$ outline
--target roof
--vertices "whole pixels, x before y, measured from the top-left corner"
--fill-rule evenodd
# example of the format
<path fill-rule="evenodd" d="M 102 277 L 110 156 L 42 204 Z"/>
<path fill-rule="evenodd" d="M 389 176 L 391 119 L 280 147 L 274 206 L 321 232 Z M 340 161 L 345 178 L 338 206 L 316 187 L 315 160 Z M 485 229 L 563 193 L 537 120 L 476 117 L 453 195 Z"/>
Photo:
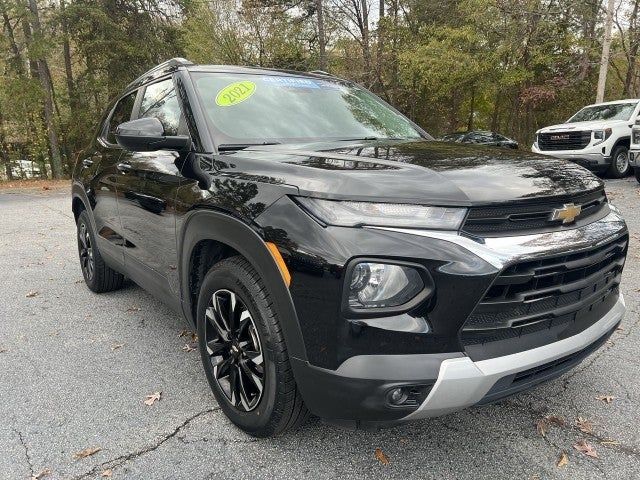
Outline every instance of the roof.
<path fill-rule="evenodd" d="M 616 100 L 598 103 L 591 104 L 584 107 L 582 108 L 588 107 L 604 105 L 616 104 L 625 103 L 636 103 L 640 101 L 640 99 L 619 99 L 621 100 Z"/>
<path fill-rule="evenodd" d="M 130 90 L 136 88 L 149 81 L 160 77 L 177 70 L 180 68 L 184 68 L 190 71 L 205 72 L 228 73 L 238 73 L 262 75 L 273 75 L 274 73 L 285 76 L 298 76 L 320 78 L 337 78 L 325 72 L 318 71 L 308 72 L 247 66 L 223 65 L 201 65 L 195 64 L 184 58 L 177 57 L 166 61 L 154 67 L 143 74 L 133 81 L 127 86 L 126 90 Z"/>

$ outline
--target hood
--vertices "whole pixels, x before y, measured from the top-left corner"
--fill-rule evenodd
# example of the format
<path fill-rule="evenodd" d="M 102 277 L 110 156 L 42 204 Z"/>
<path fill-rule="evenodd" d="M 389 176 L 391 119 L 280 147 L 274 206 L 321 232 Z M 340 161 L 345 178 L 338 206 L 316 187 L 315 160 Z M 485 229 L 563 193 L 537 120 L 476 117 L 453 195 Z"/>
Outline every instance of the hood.
<path fill-rule="evenodd" d="M 613 127 L 623 125 L 627 125 L 631 121 L 619 120 L 595 120 L 591 121 L 576 122 L 554 125 L 542 128 L 535 133 L 544 133 L 558 131 L 574 131 L 595 130 Z"/>
<path fill-rule="evenodd" d="M 565 197 L 602 188 L 602 182 L 587 170 L 570 162 L 513 150 L 435 141 L 403 142 L 379 142 L 371 141 L 348 144 L 344 142 L 263 146 L 250 148 L 218 157 L 223 175 L 256 178 L 260 181 L 290 185 L 298 188 L 300 194 L 327 198 L 443 205 L 468 205 L 523 201 L 538 198 Z"/>

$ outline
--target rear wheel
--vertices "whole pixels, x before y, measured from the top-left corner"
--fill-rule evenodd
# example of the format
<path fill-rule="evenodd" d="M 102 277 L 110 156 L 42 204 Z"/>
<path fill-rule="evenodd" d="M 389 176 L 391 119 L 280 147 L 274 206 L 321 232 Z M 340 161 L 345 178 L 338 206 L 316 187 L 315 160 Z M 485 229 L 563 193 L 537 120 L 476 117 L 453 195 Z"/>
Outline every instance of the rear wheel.
<path fill-rule="evenodd" d="M 216 264 L 206 275 L 201 288 L 198 303 L 198 333 L 200 353 L 208 382 L 222 410 L 235 425 L 253 436 L 264 437 L 276 435 L 288 429 L 296 428 L 306 420 L 308 414 L 294 380 L 277 312 L 262 280 L 259 275 L 243 257 L 233 257 Z"/>
<path fill-rule="evenodd" d="M 84 210 L 80 214 L 77 221 L 77 238 L 80 263 L 81 268 L 85 282 L 90 289 L 97 293 L 102 293 L 118 289 L 122 286 L 124 279 L 123 275 L 107 266 L 100 254 L 95 239 L 95 235 L 92 229 L 88 213 Z"/>
<path fill-rule="evenodd" d="M 612 178 L 622 178 L 628 175 L 630 168 L 628 156 L 628 151 L 627 147 L 620 145 L 613 149 L 612 155 L 612 162 L 607 171 L 607 175 Z"/>

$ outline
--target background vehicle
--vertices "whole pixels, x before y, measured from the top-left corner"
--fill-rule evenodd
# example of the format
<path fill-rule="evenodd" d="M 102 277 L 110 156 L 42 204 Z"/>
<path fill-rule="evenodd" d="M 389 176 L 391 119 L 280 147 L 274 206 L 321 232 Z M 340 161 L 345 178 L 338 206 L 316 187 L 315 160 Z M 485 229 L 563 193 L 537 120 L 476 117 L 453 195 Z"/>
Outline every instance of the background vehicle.
<path fill-rule="evenodd" d="M 14 179 L 21 179 L 38 178 L 42 177 L 42 173 L 41 168 L 39 164 L 33 161 L 25 160 L 17 160 L 12 162 L 11 163 L 11 169 L 12 175 Z"/>
<path fill-rule="evenodd" d="M 362 88 L 331 76 L 228 66 L 200 66 L 174 58 L 132 82 L 104 116 L 95 141 L 75 167 L 72 191 L 82 272 L 89 288 L 98 293 L 120 288 L 125 275 L 159 297 L 197 328 L 200 353 L 208 382 L 223 411 L 237 426 L 255 436 L 270 436 L 301 424 L 309 412 L 334 422 L 356 426 L 387 424 L 439 415 L 501 398 L 566 372 L 605 342 L 626 312 L 619 286 L 629 238 L 624 220 L 609 205 L 601 181 L 579 166 L 527 153 L 437 142 L 405 117 Z"/>
<path fill-rule="evenodd" d="M 605 172 L 614 179 L 626 176 L 630 171 L 628 153 L 632 126 L 638 116 L 640 106 L 637 98 L 590 105 L 583 108 L 563 124 L 546 127 L 536 132 L 536 139 L 532 147 L 533 152 L 570 160 L 597 172 Z"/>
<path fill-rule="evenodd" d="M 631 140 L 629 156 L 629 163 L 634 172 L 636 180 L 640 183 L 640 125 L 637 120 L 632 129 Z"/>
<path fill-rule="evenodd" d="M 474 131 L 459 132 L 447 134 L 440 138 L 440 140 L 449 142 L 466 143 L 509 148 L 514 149 L 518 149 L 518 143 L 515 141 L 495 132 L 478 130 Z"/>

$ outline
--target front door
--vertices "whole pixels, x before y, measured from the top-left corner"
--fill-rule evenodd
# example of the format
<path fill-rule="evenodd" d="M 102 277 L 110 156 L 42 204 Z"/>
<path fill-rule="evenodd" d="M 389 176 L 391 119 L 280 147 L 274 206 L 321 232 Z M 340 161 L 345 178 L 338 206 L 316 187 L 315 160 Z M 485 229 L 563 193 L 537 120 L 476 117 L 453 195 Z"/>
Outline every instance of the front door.
<path fill-rule="evenodd" d="M 177 189 L 185 180 L 179 173 L 183 158 L 178 152 L 161 150 L 153 152 L 134 152 L 124 151 L 117 164 L 118 207 L 125 241 L 125 261 L 127 270 L 137 282 L 154 293 L 165 298 L 173 305 L 179 298 L 177 246 L 176 242 L 175 205 Z M 183 134 L 186 128 L 182 126 L 180 108 L 172 80 L 168 78 L 147 86 L 142 97 L 136 118 L 155 117 L 161 121 L 167 135 Z"/>

